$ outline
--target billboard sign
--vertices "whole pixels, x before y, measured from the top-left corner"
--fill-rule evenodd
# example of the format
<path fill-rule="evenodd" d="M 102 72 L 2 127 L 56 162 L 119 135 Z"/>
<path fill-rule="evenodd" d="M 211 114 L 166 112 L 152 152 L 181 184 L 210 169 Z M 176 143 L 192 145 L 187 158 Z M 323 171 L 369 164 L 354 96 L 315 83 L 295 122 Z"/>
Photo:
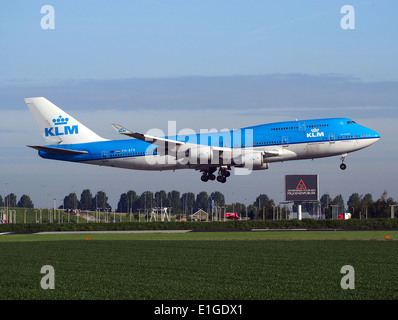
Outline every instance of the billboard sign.
<path fill-rule="evenodd" d="M 318 175 L 285 175 L 285 193 L 286 201 L 319 201 L 319 194 Z"/>

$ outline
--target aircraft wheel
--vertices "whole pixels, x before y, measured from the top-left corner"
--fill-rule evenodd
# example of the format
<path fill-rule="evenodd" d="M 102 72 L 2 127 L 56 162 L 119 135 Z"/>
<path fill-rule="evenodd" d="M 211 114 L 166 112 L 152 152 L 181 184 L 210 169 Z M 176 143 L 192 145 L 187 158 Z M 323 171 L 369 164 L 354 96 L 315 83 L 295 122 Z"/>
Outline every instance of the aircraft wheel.
<path fill-rule="evenodd" d="M 208 177 L 209 179 L 213 181 L 214 179 L 215 181 L 216 176 L 214 174 L 210 174 Z"/>
<path fill-rule="evenodd" d="M 207 182 L 209 178 L 208 177 L 208 176 L 204 174 L 204 175 L 201 176 L 201 180 L 204 182 Z"/>
<path fill-rule="evenodd" d="M 342 163 L 340 166 L 341 171 L 342 170 L 345 170 L 346 168 L 346 164 Z"/>
<path fill-rule="evenodd" d="M 224 177 L 229 177 L 230 176 L 230 172 L 228 170 L 224 169 L 220 170 L 220 175 L 222 175 Z"/>

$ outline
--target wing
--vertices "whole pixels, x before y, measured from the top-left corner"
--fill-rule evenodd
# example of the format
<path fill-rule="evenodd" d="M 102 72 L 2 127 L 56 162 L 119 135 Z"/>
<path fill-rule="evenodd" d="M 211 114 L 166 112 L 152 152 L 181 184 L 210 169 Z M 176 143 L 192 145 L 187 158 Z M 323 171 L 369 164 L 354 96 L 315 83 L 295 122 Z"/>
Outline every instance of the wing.
<path fill-rule="evenodd" d="M 117 124 L 112 124 L 113 127 L 118 133 L 144 141 L 158 146 L 157 151 L 162 154 L 167 154 L 176 157 L 177 154 L 182 155 L 187 150 L 191 148 L 211 148 L 211 152 L 216 152 L 218 157 L 222 157 L 224 152 L 230 152 L 233 150 L 230 148 L 217 147 L 213 146 L 211 147 L 202 145 L 185 142 L 175 140 L 171 139 L 158 137 L 136 132 L 131 131 L 122 126 Z"/>
<path fill-rule="evenodd" d="M 228 162 L 231 165 L 235 165 L 236 159 L 239 159 L 244 156 L 253 154 L 253 148 L 232 148 L 209 146 L 189 143 L 166 138 L 158 137 L 131 131 L 122 126 L 117 124 L 112 124 L 113 127 L 118 133 L 144 141 L 158 146 L 158 151 L 162 154 L 167 154 L 175 157 L 178 153 L 180 159 L 185 158 L 184 153 L 186 150 L 198 148 L 208 148 L 209 150 L 203 150 L 208 153 L 212 153 L 214 157 L 218 157 L 219 160 L 214 165 L 208 164 L 198 164 L 190 167 L 195 167 L 199 170 L 200 169 L 212 167 L 218 167 Z M 263 151 L 255 151 L 261 153 L 264 158 L 280 156 L 285 151 L 279 148 Z"/>

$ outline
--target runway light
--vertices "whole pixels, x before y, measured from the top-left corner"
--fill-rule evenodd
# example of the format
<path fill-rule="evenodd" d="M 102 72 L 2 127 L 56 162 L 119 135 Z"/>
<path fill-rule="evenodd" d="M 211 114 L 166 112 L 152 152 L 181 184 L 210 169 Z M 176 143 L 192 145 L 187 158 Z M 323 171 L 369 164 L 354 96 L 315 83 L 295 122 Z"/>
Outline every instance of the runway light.
<path fill-rule="evenodd" d="M 386 238 L 387 240 L 390 239 L 390 235 L 386 235 Z"/>
<path fill-rule="evenodd" d="M 86 240 L 90 240 L 91 239 L 88 235 L 86 238 Z"/>

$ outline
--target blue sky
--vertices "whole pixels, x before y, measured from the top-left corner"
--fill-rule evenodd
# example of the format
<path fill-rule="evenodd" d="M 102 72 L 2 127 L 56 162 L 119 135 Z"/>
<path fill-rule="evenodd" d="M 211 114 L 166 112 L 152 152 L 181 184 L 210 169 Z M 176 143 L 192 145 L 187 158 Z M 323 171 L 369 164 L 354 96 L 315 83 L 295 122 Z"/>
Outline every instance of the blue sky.
<path fill-rule="evenodd" d="M 158 77 L 202 75 L 211 76 L 245 74 L 296 73 L 313 74 L 340 73 L 361 78 L 366 81 L 397 79 L 397 65 L 394 61 L 397 50 L 396 32 L 398 25 L 395 15 L 398 3 L 392 0 L 368 1 L 282 1 L 161 1 L 64 1 L 18 1 L 3 1 L 0 15 L 2 49 L 0 55 L 2 64 L 1 81 L 22 80 L 109 79 L 137 77 Z M 55 10 L 55 30 L 41 30 L 40 25 L 42 15 L 39 10 L 43 4 L 51 4 Z M 340 26 L 341 15 L 340 10 L 344 4 L 351 4 L 355 10 L 355 30 L 343 30 Z"/>
<path fill-rule="evenodd" d="M 319 173 L 323 182 L 321 192 L 349 195 L 356 190 L 360 193 L 373 192 L 376 199 L 385 189 L 397 200 L 398 196 L 395 186 L 397 152 L 393 150 L 397 143 L 390 137 L 398 132 L 395 125 L 398 115 L 397 12 L 398 4 L 395 0 L 363 1 L 182 1 L 143 0 L 139 1 L 5 1 L 0 12 L 0 112 L 4 121 L 0 130 L 2 147 L 10 152 L 1 154 L 0 184 L 3 198 L 6 184 L 9 192 L 30 194 L 37 205 L 43 205 L 44 193 L 59 200 L 73 190 L 79 194 L 87 185 L 92 191 L 105 190 L 111 196 L 111 204 L 115 206 L 120 194 L 130 189 L 156 191 L 161 189 L 198 192 L 219 190 L 225 193 L 228 201 L 253 202 L 260 190 L 279 201 L 283 199 L 283 175 L 287 173 Z M 117 139 L 110 123 L 121 122 L 128 127 L 145 132 L 154 127 L 166 129 L 168 120 L 177 121 L 178 128 L 235 128 L 248 125 L 301 118 L 348 116 L 379 132 L 384 139 L 372 147 L 354 154 L 347 159 L 349 171 L 338 172 L 339 158 L 293 163 L 274 164 L 269 170 L 246 177 L 234 177 L 229 184 L 202 184 L 197 172 L 153 173 L 73 165 L 41 159 L 25 145 L 42 143 L 42 139 L 23 99 L 29 96 L 44 96 L 102 135 Z M 355 8 L 355 30 L 344 30 L 340 27 L 341 7 L 348 4 Z M 40 23 L 43 15 L 40 10 L 43 5 L 52 5 L 55 11 L 55 30 L 42 30 Z M 281 185 L 276 189 L 268 189 L 268 185 Z"/>

